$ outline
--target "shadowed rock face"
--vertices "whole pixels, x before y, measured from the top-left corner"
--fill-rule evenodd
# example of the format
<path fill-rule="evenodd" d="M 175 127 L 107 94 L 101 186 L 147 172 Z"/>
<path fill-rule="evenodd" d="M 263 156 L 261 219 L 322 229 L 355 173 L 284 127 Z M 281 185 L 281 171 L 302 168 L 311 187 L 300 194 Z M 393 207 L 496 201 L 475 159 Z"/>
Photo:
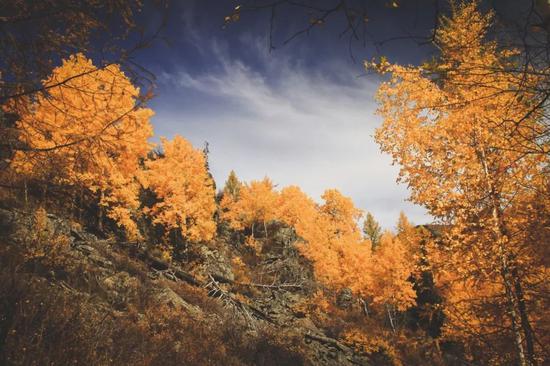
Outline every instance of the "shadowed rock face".
<path fill-rule="evenodd" d="M 216 249 L 210 248 L 204 245 L 200 247 L 199 251 L 200 255 L 200 265 L 199 263 L 201 273 L 205 276 L 211 275 L 215 278 L 221 279 L 225 279 L 232 282 L 235 278 L 229 258 Z"/>

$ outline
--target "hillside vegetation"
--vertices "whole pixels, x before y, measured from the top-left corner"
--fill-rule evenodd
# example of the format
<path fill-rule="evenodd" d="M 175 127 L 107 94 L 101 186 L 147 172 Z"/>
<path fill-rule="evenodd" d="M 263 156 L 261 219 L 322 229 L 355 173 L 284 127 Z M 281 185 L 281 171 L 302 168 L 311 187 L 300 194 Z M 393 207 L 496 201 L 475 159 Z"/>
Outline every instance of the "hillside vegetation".
<path fill-rule="evenodd" d="M 412 201 L 425 207 L 438 221 L 437 225 L 414 225 L 401 213 L 394 231 L 383 231 L 373 216 L 356 208 L 352 200 L 335 189 L 327 189 L 318 203 L 296 186 L 278 187 L 268 178 L 243 183 L 233 171 L 218 191 L 209 170 L 208 147 L 198 149 L 180 135 L 153 146 L 152 110 L 146 106 L 147 98 L 116 63 L 98 67 L 82 52 L 66 58 L 43 82 L 44 93 L 10 98 L 0 110 L 0 139 L 10 142 L 1 147 L 0 184 L 0 364 L 16 365 L 542 365 L 549 360 L 548 261 L 550 218 L 549 148 L 537 86 L 542 82 L 536 72 L 520 80 L 510 70 L 517 61 L 517 51 L 499 48 L 488 36 L 493 17 L 469 3 L 455 6 L 453 17 L 443 19 L 435 40 L 441 55 L 420 67 L 393 65 L 384 59 L 366 63 L 366 67 L 388 76 L 378 91 L 379 113 L 384 121 L 374 137 L 400 168 L 400 180 L 409 186 Z"/>

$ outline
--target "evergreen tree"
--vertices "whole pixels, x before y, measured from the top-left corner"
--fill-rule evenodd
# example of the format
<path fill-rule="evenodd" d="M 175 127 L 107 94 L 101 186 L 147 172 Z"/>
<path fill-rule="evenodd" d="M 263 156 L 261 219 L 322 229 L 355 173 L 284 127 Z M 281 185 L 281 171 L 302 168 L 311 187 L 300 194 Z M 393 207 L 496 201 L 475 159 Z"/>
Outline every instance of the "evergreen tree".
<path fill-rule="evenodd" d="M 396 228 L 397 230 L 397 234 L 402 234 L 411 229 L 413 226 L 410 222 L 407 217 L 403 211 L 401 211 L 398 219 Z"/>
<path fill-rule="evenodd" d="M 378 245 L 380 240 L 381 234 L 381 228 L 379 224 L 371 213 L 367 213 L 367 215 L 363 225 L 363 232 L 366 237 L 371 241 L 373 251 Z"/>
<path fill-rule="evenodd" d="M 239 196 L 242 184 L 239 180 L 236 174 L 232 169 L 226 181 L 223 191 L 224 196 L 225 195 L 229 195 L 233 200 L 237 200 Z"/>
<path fill-rule="evenodd" d="M 209 163 L 209 153 L 210 153 L 208 141 L 205 141 L 204 144 L 203 150 L 202 150 L 204 158 L 205 164 L 205 168 L 207 172 L 210 183 L 215 191 L 216 191 L 216 184 L 212 174 L 211 173 Z"/>

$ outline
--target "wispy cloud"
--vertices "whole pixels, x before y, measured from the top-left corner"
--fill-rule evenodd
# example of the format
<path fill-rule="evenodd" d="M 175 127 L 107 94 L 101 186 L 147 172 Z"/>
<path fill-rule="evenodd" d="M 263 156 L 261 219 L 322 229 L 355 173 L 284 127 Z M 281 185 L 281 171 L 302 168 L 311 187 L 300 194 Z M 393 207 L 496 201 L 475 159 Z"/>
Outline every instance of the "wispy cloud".
<path fill-rule="evenodd" d="M 376 106 L 373 98 L 378 81 L 358 76 L 345 65 L 327 62 L 323 69 L 311 70 L 283 54 L 269 55 L 256 38 L 241 39 L 258 54 L 254 64 L 246 64 L 243 60 L 231 58 L 224 44 L 214 40 L 200 43 L 209 51 L 210 64 L 207 71 L 192 74 L 183 64 L 177 72 L 159 76 L 163 91 L 170 94 L 169 102 L 157 103 L 154 123 L 162 135 L 180 133 L 199 146 L 206 140 L 210 142 L 210 165 L 218 186 L 222 186 L 230 170 L 234 169 L 243 180 L 260 179 L 267 175 L 281 186 L 297 184 L 317 200 L 326 188 L 338 188 L 345 194 L 351 196 L 359 207 L 371 211 L 388 229 L 393 226 L 400 210 L 404 210 L 415 223 L 430 221 L 423 210 L 404 201 L 407 195 L 406 188 L 395 183 L 397 169 L 391 166 L 389 158 L 381 154 L 371 135 L 380 122 L 374 113 Z"/>

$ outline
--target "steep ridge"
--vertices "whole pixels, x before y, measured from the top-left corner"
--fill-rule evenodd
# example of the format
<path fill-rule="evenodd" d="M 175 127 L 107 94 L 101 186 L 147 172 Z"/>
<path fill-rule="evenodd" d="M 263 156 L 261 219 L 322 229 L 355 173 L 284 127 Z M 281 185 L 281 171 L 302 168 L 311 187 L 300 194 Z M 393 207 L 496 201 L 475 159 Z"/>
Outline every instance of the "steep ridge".
<path fill-rule="evenodd" d="M 250 249 L 226 235 L 220 235 L 216 242 L 197 244 L 187 250 L 185 260 L 168 261 L 144 243 L 102 239 L 63 218 L 48 214 L 38 233 L 36 219 L 28 212 L 11 209 L 0 209 L 0 227 L 2 231 L 2 317 L 0 327 L 2 364 L 93 364 L 97 365 L 122 364 L 169 364 L 356 365 L 383 364 L 383 358 L 361 352 L 333 337 L 315 325 L 301 306 L 314 292 L 316 286 L 310 266 L 292 246 L 296 238 L 290 228 L 272 227 L 269 238 L 257 240 L 264 246 L 258 255 L 249 253 Z M 239 268 L 238 259 L 247 255 L 255 257 L 254 277 L 264 281 L 251 281 Z"/>

